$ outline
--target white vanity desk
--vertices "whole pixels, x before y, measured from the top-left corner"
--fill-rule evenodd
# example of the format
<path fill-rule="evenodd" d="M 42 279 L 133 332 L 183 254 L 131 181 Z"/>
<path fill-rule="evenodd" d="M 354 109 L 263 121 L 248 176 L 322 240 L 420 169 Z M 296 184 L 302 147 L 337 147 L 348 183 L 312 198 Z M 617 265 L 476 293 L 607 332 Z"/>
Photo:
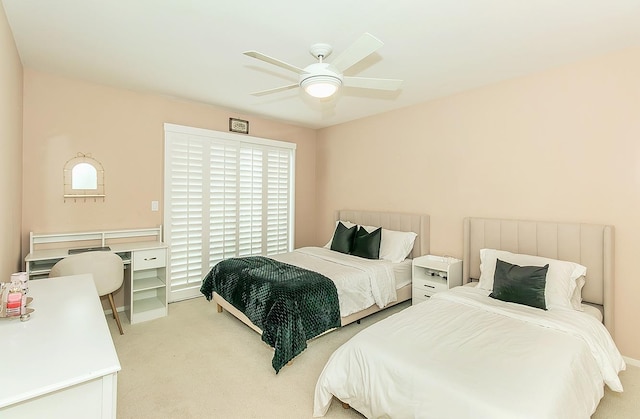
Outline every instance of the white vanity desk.
<path fill-rule="evenodd" d="M 18 319 L 0 319 L 0 341 L 2 357 L 0 367 L 0 418 L 116 418 L 117 373 L 121 368 L 93 280 L 91 275 L 85 274 L 30 281 L 28 295 L 34 299 L 29 306 L 34 309 L 29 320 L 22 322 Z"/>
<path fill-rule="evenodd" d="M 125 311 L 132 325 L 133 324 L 161 317 L 168 315 L 167 258 L 167 246 L 162 241 L 162 227 L 140 229 L 44 234 L 30 233 L 30 252 L 25 258 L 26 271 L 32 283 L 47 277 L 51 269 L 56 262 L 69 255 L 69 249 L 108 247 L 109 251 L 116 253 L 122 258 L 125 265 L 124 294 Z"/>

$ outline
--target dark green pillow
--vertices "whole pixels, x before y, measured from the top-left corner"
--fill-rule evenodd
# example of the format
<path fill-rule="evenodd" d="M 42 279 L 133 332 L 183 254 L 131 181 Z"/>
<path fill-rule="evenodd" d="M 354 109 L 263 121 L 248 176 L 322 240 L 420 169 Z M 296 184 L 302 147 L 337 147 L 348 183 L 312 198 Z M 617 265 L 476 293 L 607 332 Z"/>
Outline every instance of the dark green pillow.
<path fill-rule="evenodd" d="M 330 249 L 332 250 L 348 254 L 351 252 L 353 245 L 354 237 L 356 233 L 357 229 L 357 224 L 350 228 L 347 228 L 343 223 L 339 222 L 335 230 Z"/>
<path fill-rule="evenodd" d="M 497 258 L 494 280 L 493 291 L 489 296 L 493 298 L 508 302 L 512 302 L 546 310 L 545 297 L 545 293 L 546 277 L 549 266 L 548 264 L 542 267 L 534 266 L 521 266 L 510 264 Z"/>
<path fill-rule="evenodd" d="M 379 228 L 369 233 L 362 227 L 359 227 L 354 239 L 354 242 L 351 254 L 360 257 L 370 259 L 379 259 L 379 254 L 382 228 Z"/>

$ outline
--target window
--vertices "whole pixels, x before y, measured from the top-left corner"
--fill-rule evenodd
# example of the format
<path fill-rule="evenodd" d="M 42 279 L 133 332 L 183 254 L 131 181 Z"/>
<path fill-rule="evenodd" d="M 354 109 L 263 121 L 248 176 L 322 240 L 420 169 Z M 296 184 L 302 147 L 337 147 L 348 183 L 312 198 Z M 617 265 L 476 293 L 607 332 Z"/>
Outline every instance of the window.
<path fill-rule="evenodd" d="M 174 301 L 198 296 L 202 279 L 217 262 L 225 258 L 255 255 L 269 255 L 293 250 L 293 211 L 295 144 L 229 133 L 165 124 L 165 222 L 165 238 L 170 250 L 168 269 L 170 285 L 170 300 Z"/>

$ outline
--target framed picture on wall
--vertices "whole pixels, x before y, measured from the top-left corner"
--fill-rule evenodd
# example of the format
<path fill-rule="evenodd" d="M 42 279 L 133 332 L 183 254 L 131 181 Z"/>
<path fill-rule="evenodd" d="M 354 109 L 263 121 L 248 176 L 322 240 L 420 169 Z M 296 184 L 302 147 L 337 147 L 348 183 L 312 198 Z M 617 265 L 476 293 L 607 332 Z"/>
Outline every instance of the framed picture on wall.
<path fill-rule="evenodd" d="M 249 132 L 249 121 L 233 118 L 229 118 L 229 131 L 234 132 L 246 134 L 250 133 Z"/>

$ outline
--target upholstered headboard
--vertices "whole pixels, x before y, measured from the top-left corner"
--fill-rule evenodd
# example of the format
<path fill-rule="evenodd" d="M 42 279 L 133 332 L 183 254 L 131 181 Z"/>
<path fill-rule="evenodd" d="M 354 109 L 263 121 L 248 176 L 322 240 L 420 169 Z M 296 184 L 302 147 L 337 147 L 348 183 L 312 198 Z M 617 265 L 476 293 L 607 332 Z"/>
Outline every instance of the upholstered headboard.
<path fill-rule="evenodd" d="M 421 214 L 413 214 L 389 212 L 359 211 L 355 210 L 339 210 L 335 212 L 335 220 L 349 221 L 356 224 L 363 225 L 381 227 L 391 230 L 402 231 L 411 231 L 417 234 L 413 249 L 409 257 L 410 258 L 428 254 L 430 250 L 430 219 L 429 215 Z"/>
<path fill-rule="evenodd" d="M 602 306 L 605 325 L 613 336 L 614 236 L 614 227 L 609 225 L 566 223 L 477 218 L 464 218 L 463 284 L 480 277 L 480 249 L 489 248 L 524 254 L 534 255 L 579 263 L 587 267 L 586 281 L 582 293 L 583 301 L 598 306 Z"/>

